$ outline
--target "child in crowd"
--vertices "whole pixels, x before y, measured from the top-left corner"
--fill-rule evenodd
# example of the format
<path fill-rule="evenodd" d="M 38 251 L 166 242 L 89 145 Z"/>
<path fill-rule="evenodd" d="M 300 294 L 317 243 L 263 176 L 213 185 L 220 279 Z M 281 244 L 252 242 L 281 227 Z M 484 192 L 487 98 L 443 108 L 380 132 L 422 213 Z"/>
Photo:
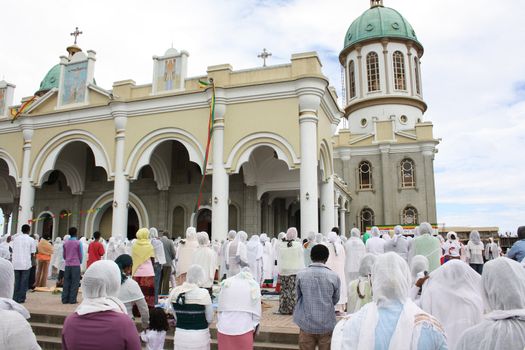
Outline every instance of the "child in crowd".
<path fill-rule="evenodd" d="M 150 311 L 149 328 L 141 332 L 141 339 L 146 345 L 148 350 L 163 350 L 165 341 L 166 333 L 169 329 L 169 327 L 166 312 L 161 308 L 157 307 Z"/>

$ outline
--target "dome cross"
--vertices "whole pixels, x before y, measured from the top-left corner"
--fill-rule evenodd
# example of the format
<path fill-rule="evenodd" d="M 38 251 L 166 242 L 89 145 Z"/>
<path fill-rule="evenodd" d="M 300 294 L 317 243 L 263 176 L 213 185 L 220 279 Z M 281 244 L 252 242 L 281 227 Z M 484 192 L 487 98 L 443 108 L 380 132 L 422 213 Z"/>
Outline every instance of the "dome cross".
<path fill-rule="evenodd" d="M 266 67 L 266 61 L 271 55 L 272 57 L 272 53 L 268 52 L 266 48 L 263 48 L 263 49 L 262 53 L 258 54 L 257 58 L 262 58 L 263 60 L 263 67 Z"/>
<path fill-rule="evenodd" d="M 76 27 L 74 32 L 72 33 L 70 33 L 70 35 L 75 37 L 74 42 L 75 46 L 77 43 L 77 37 L 82 34 L 84 33 L 81 30 L 80 32 L 78 27 Z"/>

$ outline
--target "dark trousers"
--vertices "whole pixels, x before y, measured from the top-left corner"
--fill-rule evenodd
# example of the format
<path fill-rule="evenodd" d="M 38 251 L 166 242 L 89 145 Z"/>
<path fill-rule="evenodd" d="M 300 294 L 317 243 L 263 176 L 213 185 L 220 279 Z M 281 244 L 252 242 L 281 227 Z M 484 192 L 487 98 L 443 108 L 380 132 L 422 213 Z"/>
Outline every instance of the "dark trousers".
<path fill-rule="evenodd" d="M 161 281 L 160 294 L 163 295 L 168 295 L 169 293 L 169 289 L 171 270 L 171 266 L 163 266 L 162 268 Z"/>
<path fill-rule="evenodd" d="M 77 298 L 78 290 L 80 282 L 80 266 L 66 266 L 64 273 L 64 279 L 62 295 L 62 304 L 73 304 L 77 303 Z"/>
<path fill-rule="evenodd" d="M 36 285 L 36 265 L 31 267 L 29 275 L 28 288 L 34 290 L 34 289 Z"/>
<path fill-rule="evenodd" d="M 155 292 L 154 297 L 154 301 L 155 305 L 158 304 L 158 296 L 160 292 L 161 277 L 162 271 L 162 265 L 158 263 L 154 263 L 153 267 L 154 269 L 154 288 Z"/>
<path fill-rule="evenodd" d="M 315 350 L 317 345 L 319 350 L 328 350 L 330 349 L 332 333 L 318 334 L 313 334 L 305 332 L 302 330 L 300 330 L 299 339 L 298 345 L 300 350 Z"/>
<path fill-rule="evenodd" d="M 13 300 L 18 303 L 24 303 L 26 299 L 26 295 L 29 285 L 29 281 L 30 269 L 26 270 L 14 270 L 15 280 L 15 285 L 14 289 Z"/>
<path fill-rule="evenodd" d="M 477 273 L 481 275 L 483 271 L 483 264 L 470 264 L 470 265 Z"/>

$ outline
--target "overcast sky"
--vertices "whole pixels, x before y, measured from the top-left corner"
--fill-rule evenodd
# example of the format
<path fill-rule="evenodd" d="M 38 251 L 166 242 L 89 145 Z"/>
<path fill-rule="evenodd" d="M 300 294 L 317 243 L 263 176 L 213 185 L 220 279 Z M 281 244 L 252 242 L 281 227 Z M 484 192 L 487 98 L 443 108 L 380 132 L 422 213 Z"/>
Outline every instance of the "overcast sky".
<path fill-rule="evenodd" d="M 49 69 L 57 63 L 72 40 L 70 34 L 77 25 L 84 33 L 79 39 L 79 45 L 85 50 L 92 49 L 97 52 L 95 75 L 98 84 L 108 90 L 116 80 L 133 79 L 139 84 L 152 82 L 152 55 L 161 55 L 171 46 L 189 51 L 189 76 L 204 75 L 207 66 L 230 62 L 236 70 L 261 66 L 257 55 L 265 46 L 273 55 L 268 64 L 288 63 L 292 53 L 316 50 L 322 58 L 324 72 L 334 87 L 341 91 L 340 67 L 337 59 L 347 29 L 353 20 L 369 7 L 369 0 L 284 0 L 98 1 L 46 1 L 8 0 L 3 3 L 3 29 L 0 33 L 0 77 L 17 85 L 15 100 L 32 95 Z M 515 231 L 518 225 L 524 224 L 525 204 L 525 67 L 524 26 L 525 1 L 511 0 L 488 1 L 428 0 L 385 0 L 385 5 L 397 9 L 411 23 L 426 51 L 422 60 L 422 74 L 424 97 L 429 107 L 424 119 L 433 121 L 435 136 L 442 139 L 435 162 L 438 222 L 445 225 L 499 226 L 502 231 Z"/>

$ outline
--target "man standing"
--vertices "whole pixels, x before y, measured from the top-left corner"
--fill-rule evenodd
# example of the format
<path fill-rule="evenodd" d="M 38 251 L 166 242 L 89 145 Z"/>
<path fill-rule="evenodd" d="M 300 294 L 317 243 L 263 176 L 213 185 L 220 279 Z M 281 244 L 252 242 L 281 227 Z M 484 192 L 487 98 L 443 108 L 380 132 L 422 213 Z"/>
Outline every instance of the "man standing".
<path fill-rule="evenodd" d="M 99 231 L 95 231 L 93 235 L 94 240 L 90 243 L 88 249 L 88 254 L 87 267 L 88 269 L 90 265 L 96 261 L 101 260 L 102 256 L 104 256 L 105 252 L 103 244 L 100 241 L 101 234 Z"/>
<path fill-rule="evenodd" d="M 172 272 L 172 265 L 176 255 L 175 247 L 172 240 L 168 237 L 168 233 L 165 231 L 163 231 L 160 240 L 162 242 L 164 250 L 166 262 L 162 265 L 161 283 L 161 287 L 160 294 L 165 295 L 169 295 L 169 288 L 170 276 Z"/>
<path fill-rule="evenodd" d="M 13 238 L 13 248 L 12 259 L 15 275 L 15 285 L 13 299 L 20 304 L 25 302 L 26 298 L 26 294 L 29 287 L 29 276 L 32 265 L 32 260 L 36 251 L 36 241 L 29 236 L 30 226 L 26 224 L 21 227 L 22 233 L 16 234 Z"/>
<path fill-rule="evenodd" d="M 441 245 L 439 239 L 431 235 L 433 231 L 432 227 L 428 222 L 424 222 L 420 224 L 419 229 L 420 236 L 415 238 L 411 241 L 411 245 L 409 249 L 409 262 L 415 255 L 422 255 L 428 258 L 429 264 L 429 268 L 428 273 L 432 272 L 440 266 L 441 250 Z"/>
<path fill-rule="evenodd" d="M 77 230 L 75 227 L 71 227 L 68 232 L 70 236 L 70 238 L 64 242 L 63 249 L 63 255 L 65 262 L 64 281 L 63 285 L 62 300 L 63 304 L 77 304 L 77 296 L 80 280 L 80 267 L 83 257 L 83 250 L 81 245 L 77 238 Z"/>
<path fill-rule="evenodd" d="M 329 250 L 324 244 L 316 244 L 311 251 L 311 257 L 312 263 L 305 269 L 297 273 L 296 287 L 297 297 L 297 303 L 294 310 L 293 319 L 300 329 L 299 340 L 299 348 L 302 350 L 315 350 L 316 346 L 321 350 L 329 350 L 330 348 L 332 333 L 336 323 L 335 306 L 338 303 L 340 295 L 340 280 L 337 274 L 329 269 L 325 264 L 329 256 Z"/>

